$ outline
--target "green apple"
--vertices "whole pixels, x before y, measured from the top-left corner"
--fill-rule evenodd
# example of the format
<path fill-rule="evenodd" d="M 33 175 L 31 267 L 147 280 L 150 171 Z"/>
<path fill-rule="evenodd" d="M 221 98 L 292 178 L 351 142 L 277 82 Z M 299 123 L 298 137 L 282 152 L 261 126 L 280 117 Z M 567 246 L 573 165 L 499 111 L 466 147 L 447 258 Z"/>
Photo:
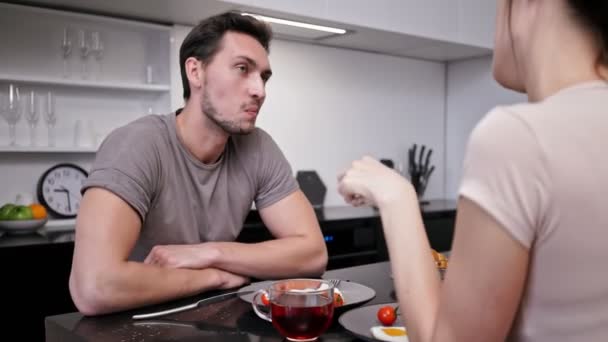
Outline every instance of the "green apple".
<path fill-rule="evenodd" d="M 19 205 L 10 212 L 10 219 L 15 220 L 32 220 L 33 218 L 33 213 L 30 207 L 28 206 Z"/>
<path fill-rule="evenodd" d="M 9 220 L 10 218 L 11 212 L 15 209 L 16 205 L 11 203 L 8 203 L 0 207 L 0 220 Z"/>

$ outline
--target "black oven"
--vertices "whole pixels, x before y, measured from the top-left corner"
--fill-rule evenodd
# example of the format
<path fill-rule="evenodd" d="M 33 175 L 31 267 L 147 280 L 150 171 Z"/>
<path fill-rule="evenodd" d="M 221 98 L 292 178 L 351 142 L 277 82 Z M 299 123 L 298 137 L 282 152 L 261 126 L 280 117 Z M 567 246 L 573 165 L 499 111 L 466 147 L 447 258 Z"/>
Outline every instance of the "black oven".
<path fill-rule="evenodd" d="M 373 208 L 356 208 L 346 207 L 329 207 L 315 210 L 324 237 L 328 252 L 328 270 L 388 260 L 379 217 Z M 248 216 L 243 229 L 236 241 L 249 243 L 260 242 L 273 238 L 259 217 L 257 211 L 253 210 Z"/>

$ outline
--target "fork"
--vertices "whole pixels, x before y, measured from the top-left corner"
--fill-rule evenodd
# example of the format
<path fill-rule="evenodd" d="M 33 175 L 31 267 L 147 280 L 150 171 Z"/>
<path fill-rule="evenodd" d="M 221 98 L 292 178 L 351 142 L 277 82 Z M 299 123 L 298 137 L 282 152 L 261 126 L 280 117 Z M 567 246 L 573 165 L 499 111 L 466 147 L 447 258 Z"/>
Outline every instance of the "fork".
<path fill-rule="evenodd" d="M 329 282 L 335 287 L 333 288 L 338 288 L 339 284 L 341 283 L 341 279 L 330 279 Z"/>

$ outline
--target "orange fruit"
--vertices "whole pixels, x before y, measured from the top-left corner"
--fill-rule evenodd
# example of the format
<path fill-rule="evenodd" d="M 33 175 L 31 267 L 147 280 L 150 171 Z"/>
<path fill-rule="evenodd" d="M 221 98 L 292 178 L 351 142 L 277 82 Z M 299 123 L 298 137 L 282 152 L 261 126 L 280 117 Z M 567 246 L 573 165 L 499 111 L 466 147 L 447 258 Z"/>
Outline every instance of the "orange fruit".
<path fill-rule="evenodd" d="M 43 219 L 47 217 L 47 213 L 46 209 L 43 205 L 35 203 L 36 204 L 32 204 L 29 206 L 32 210 L 34 220 L 35 219 Z"/>

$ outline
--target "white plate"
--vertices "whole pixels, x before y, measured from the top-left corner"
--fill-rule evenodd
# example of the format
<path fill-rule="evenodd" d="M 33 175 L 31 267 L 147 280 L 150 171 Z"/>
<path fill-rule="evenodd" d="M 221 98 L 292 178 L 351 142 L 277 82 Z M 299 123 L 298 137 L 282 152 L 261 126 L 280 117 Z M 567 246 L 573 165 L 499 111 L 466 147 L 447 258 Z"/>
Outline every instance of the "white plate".
<path fill-rule="evenodd" d="M 75 228 L 76 219 L 54 219 L 47 222 L 44 227 L 44 232 L 74 232 Z"/>
<path fill-rule="evenodd" d="M 395 307 L 399 304 L 394 302 L 391 303 L 377 304 L 358 308 L 348 311 L 339 317 L 339 322 L 346 330 L 360 339 L 368 341 L 380 341 L 372 336 L 370 329 L 374 326 L 382 326 L 381 322 L 378 321 L 377 316 L 378 310 L 382 307 L 388 305 Z M 396 321 L 392 326 L 404 326 L 401 315 L 399 314 Z"/>
<path fill-rule="evenodd" d="M 344 298 L 344 305 L 341 306 L 340 309 L 364 303 L 374 298 L 376 293 L 373 289 L 359 283 L 347 281 L 342 281 L 338 287 Z M 253 283 L 240 289 L 238 296 L 243 300 L 252 304 L 253 297 L 255 293 L 251 293 L 248 291 L 256 291 L 262 289 L 267 289 L 275 281 L 265 281 L 261 282 Z M 246 292 L 248 293 L 241 294 L 241 293 Z"/>
<path fill-rule="evenodd" d="M 46 217 L 45 219 L 31 220 L 0 220 L 0 229 L 8 233 L 13 234 L 26 234 L 34 232 L 38 230 L 44 226 L 47 221 Z"/>

